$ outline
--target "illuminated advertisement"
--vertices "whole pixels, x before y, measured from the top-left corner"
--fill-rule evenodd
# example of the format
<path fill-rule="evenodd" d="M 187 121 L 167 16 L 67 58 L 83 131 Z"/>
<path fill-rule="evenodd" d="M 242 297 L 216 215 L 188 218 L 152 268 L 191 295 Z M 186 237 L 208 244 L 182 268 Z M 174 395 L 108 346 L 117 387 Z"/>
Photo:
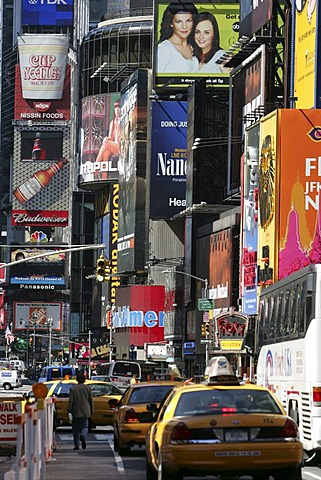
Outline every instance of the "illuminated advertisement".
<path fill-rule="evenodd" d="M 10 266 L 10 282 L 11 288 L 18 288 L 25 291 L 44 291 L 62 289 L 66 287 L 65 270 L 65 254 L 62 249 L 54 248 L 26 248 L 25 247 L 15 249 L 11 251 L 11 262 L 21 262 L 14 265 Z M 23 262 L 26 258 L 31 260 Z M 43 254 L 50 254 L 50 255 L 40 256 Z"/>
<path fill-rule="evenodd" d="M 278 278 L 282 279 L 309 264 L 321 263 L 321 231 L 320 184 L 321 180 L 320 159 L 321 135 L 321 111 L 316 109 L 298 110 L 278 110 L 279 119 L 279 128 L 278 135 L 280 146 L 280 184 L 279 193 L 280 199 L 279 216 L 279 265 Z"/>
<path fill-rule="evenodd" d="M 15 159 L 13 169 L 13 180 L 12 223 L 21 226 L 31 224 L 35 226 L 46 225 L 64 226 L 68 217 L 69 195 L 69 160 L 65 155 L 69 154 L 68 141 L 64 145 L 62 132 L 44 131 L 37 131 L 16 132 L 15 145 L 15 150 L 20 152 L 19 160 Z M 53 210 L 56 214 L 45 214 Z"/>
<path fill-rule="evenodd" d="M 110 237 L 109 250 L 110 252 L 109 257 L 111 264 L 111 274 L 117 274 L 118 270 L 118 249 L 117 251 L 118 234 L 119 202 L 119 183 L 113 184 L 112 188 L 110 206 Z M 116 304 L 116 295 L 117 291 L 120 286 L 120 282 L 119 277 L 112 277 L 109 283 L 110 287 L 110 304 Z"/>
<path fill-rule="evenodd" d="M 117 294 L 116 310 L 112 316 L 112 323 L 115 330 L 114 337 L 116 345 L 127 345 L 144 346 L 145 343 L 152 343 L 164 341 L 164 286 L 148 285 L 138 285 L 120 288 Z"/>
<path fill-rule="evenodd" d="M 118 265 L 119 271 L 131 271 L 144 266 L 145 234 L 145 207 L 146 185 L 146 146 L 147 124 L 147 72 L 142 70 L 134 73 L 121 95 L 121 120 L 120 124 L 121 134 L 121 149 L 119 165 L 119 212 L 118 235 Z"/>
<path fill-rule="evenodd" d="M 230 228 L 216 233 L 211 234 L 210 239 L 209 266 L 209 285 L 208 298 L 214 300 L 214 310 L 215 316 L 223 312 L 231 306 L 232 296 L 232 276 L 233 242 L 233 229 Z"/>
<path fill-rule="evenodd" d="M 258 237 L 258 175 L 259 153 L 259 126 L 256 125 L 246 131 L 245 136 L 245 151 L 243 167 L 243 198 L 242 205 L 243 209 L 242 224 L 241 275 L 242 295 L 242 311 L 244 314 L 253 315 L 257 314 L 257 259 Z"/>
<path fill-rule="evenodd" d="M 16 64 L 15 87 L 15 93 L 14 116 L 14 120 L 31 120 L 32 122 L 65 121 L 70 120 L 70 66 L 67 65 L 62 98 L 57 100 L 36 100 L 23 98 L 21 81 L 20 66 Z"/>
<path fill-rule="evenodd" d="M 97 96 L 85 97 L 82 101 L 81 157 L 79 176 L 79 184 L 103 181 L 104 182 L 108 181 L 113 182 L 118 181 L 118 167 L 120 151 L 120 101 L 119 94 L 110 94 Z"/>
<path fill-rule="evenodd" d="M 240 36 L 246 36 L 250 37 L 272 18 L 273 0 L 262 0 L 258 1 L 250 0 L 243 0 L 240 3 L 240 23 L 239 30 Z"/>
<path fill-rule="evenodd" d="M 161 102 L 153 102 L 152 107 L 152 134 L 151 157 L 150 200 L 150 218 L 170 218 L 186 208 L 186 158 L 187 136 L 187 102 L 163 101 Z"/>
<path fill-rule="evenodd" d="M 13 329 L 16 330 L 35 329 L 35 331 L 48 329 L 48 320 L 52 319 L 52 330 L 61 331 L 62 327 L 62 302 L 42 303 L 30 303 L 14 302 L 14 324 Z"/>
<path fill-rule="evenodd" d="M 23 0 L 22 5 L 22 25 L 33 26 L 73 26 L 73 16 L 74 0 Z"/>
<path fill-rule="evenodd" d="M 229 71 L 222 64 L 224 53 L 238 40 L 239 32 L 239 4 L 235 2 L 214 2 L 210 1 L 194 2 L 172 2 L 157 0 L 154 7 L 155 17 L 154 60 L 155 86 L 164 87 L 172 86 L 186 87 L 198 77 L 208 78 L 208 82 L 219 86 L 228 85 L 229 79 L 228 75 Z"/>
<path fill-rule="evenodd" d="M 296 108 L 313 108 L 315 104 L 316 61 L 317 56 L 316 51 L 316 36 L 317 14 L 318 2 L 314 1 L 301 1 L 295 3 L 295 35 L 294 39 L 295 49 L 294 74 L 294 95 L 296 98 Z"/>
<path fill-rule="evenodd" d="M 62 98 L 64 85 L 69 43 L 69 37 L 65 35 L 61 35 L 47 34 L 43 35 L 37 34 L 18 35 L 18 46 L 20 67 L 22 91 L 22 95 L 24 99 L 47 100 L 57 100 Z"/>
<path fill-rule="evenodd" d="M 243 148 L 244 134 L 244 128 L 253 124 L 255 120 L 258 121 L 261 116 L 260 109 L 265 103 L 265 89 L 267 84 L 266 80 L 265 55 L 265 46 L 261 45 L 255 53 L 255 58 L 239 71 L 232 77 L 233 87 L 232 129 L 233 133 L 233 137 L 238 137 L 243 139 L 239 142 L 233 141 L 231 145 L 231 167 L 230 171 L 231 187 L 232 191 L 239 186 L 240 176 L 240 160 Z"/>
<path fill-rule="evenodd" d="M 267 286 L 276 280 L 277 259 L 276 258 L 276 247 L 275 243 L 277 223 L 276 214 L 278 210 L 277 177 L 278 174 L 277 169 L 277 112 L 273 112 L 260 120 L 260 126 L 259 164 L 258 177 L 258 200 L 259 214 L 258 219 L 259 223 L 258 234 L 258 250 L 257 254 L 258 262 L 258 284 L 261 288 Z"/>

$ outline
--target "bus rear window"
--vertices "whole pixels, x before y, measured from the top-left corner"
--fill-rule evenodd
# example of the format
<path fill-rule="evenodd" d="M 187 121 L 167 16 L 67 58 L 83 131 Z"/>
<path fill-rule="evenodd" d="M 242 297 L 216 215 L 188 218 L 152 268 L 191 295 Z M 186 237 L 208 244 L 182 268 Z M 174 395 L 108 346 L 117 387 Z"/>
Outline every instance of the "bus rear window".
<path fill-rule="evenodd" d="M 118 362 L 116 361 L 114 365 L 113 371 L 113 375 L 118 376 L 133 377 L 131 376 L 135 375 L 138 377 L 140 376 L 139 366 L 136 364 L 132 363 Z"/>

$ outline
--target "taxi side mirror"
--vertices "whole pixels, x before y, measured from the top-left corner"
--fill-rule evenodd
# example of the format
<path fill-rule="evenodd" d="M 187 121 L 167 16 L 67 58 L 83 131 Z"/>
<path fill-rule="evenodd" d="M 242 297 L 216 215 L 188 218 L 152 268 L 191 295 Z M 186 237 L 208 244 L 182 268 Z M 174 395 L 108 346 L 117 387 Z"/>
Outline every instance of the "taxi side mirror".
<path fill-rule="evenodd" d="M 156 413 L 158 409 L 158 407 L 156 403 L 150 403 L 146 405 L 146 409 L 147 411 L 152 413 Z"/>
<path fill-rule="evenodd" d="M 109 400 L 108 401 L 108 405 L 111 409 L 115 409 L 117 408 L 119 404 L 119 400 L 115 399 L 111 399 Z"/>

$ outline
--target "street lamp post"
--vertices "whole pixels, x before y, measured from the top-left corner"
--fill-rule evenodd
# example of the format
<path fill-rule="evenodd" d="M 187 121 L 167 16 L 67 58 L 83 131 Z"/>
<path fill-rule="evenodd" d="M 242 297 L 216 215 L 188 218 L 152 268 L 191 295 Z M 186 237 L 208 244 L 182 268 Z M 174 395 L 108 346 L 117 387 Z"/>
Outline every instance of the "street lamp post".
<path fill-rule="evenodd" d="M 48 366 L 51 366 L 52 364 L 51 349 L 52 351 L 52 334 L 53 318 L 51 317 L 49 317 L 46 322 L 48 326 L 49 330 L 49 341 L 48 358 Z"/>
<path fill-rule="evenodd" d="M 112 329 L 113 313 L 115 312 L 116 308 L 115 304 L 111 305 L 108 303 L 107 307 L 106 305 L 107 317 L 107 327 L 108 325 L 108 317 L 109 319 L 109 345 L 110 349 L 109 354 L 109 360 L 111 363 L 112 359 L 112 344 L 113 340 L 112 335 Z"/>
<path fill-rule="evenodd" d="M 161 272 L 162 274 L 175 273 L 184 275 L 188 277 L 193 278 L 204 283 L 205 284 L 204 291 L 204 297 L 207 298 L 208 296 L 208 279 L 205 279 L 194 275 L 187 272 L 182 272 L 184 271 L 166 269 Z M 206 366 L 208 365 L 209 359 L 209 343 L 208 332 L 206 335 L 205 354 L 205 358 Z"/>

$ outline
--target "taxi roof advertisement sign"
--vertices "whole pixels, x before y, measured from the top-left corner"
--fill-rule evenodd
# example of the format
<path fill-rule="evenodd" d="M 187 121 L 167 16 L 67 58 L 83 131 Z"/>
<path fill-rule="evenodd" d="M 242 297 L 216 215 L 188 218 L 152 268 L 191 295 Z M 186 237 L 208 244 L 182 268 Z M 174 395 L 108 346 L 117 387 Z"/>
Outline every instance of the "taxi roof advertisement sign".
<path fill-rule="evenodd" d="M 195 79 L 201 77 L 209 78 L 209 82 L 220 86 L 228 85 L 229 71 L 223 67 L 221 62 L 223 54 L 238 40 L 239 26 L 239 4 L 235 2 L 213 2 L 207 1 L 197 2 L 171 2 L 160 0 L 156 0 L 154 10 L 155 15 L 154 44 L 154 57 L 155 87 L 177 87 L 182 88 L 186 87 Z M 209 40 L 204 41 L 203 32 L 209 30 L 212 34 Z"/>

